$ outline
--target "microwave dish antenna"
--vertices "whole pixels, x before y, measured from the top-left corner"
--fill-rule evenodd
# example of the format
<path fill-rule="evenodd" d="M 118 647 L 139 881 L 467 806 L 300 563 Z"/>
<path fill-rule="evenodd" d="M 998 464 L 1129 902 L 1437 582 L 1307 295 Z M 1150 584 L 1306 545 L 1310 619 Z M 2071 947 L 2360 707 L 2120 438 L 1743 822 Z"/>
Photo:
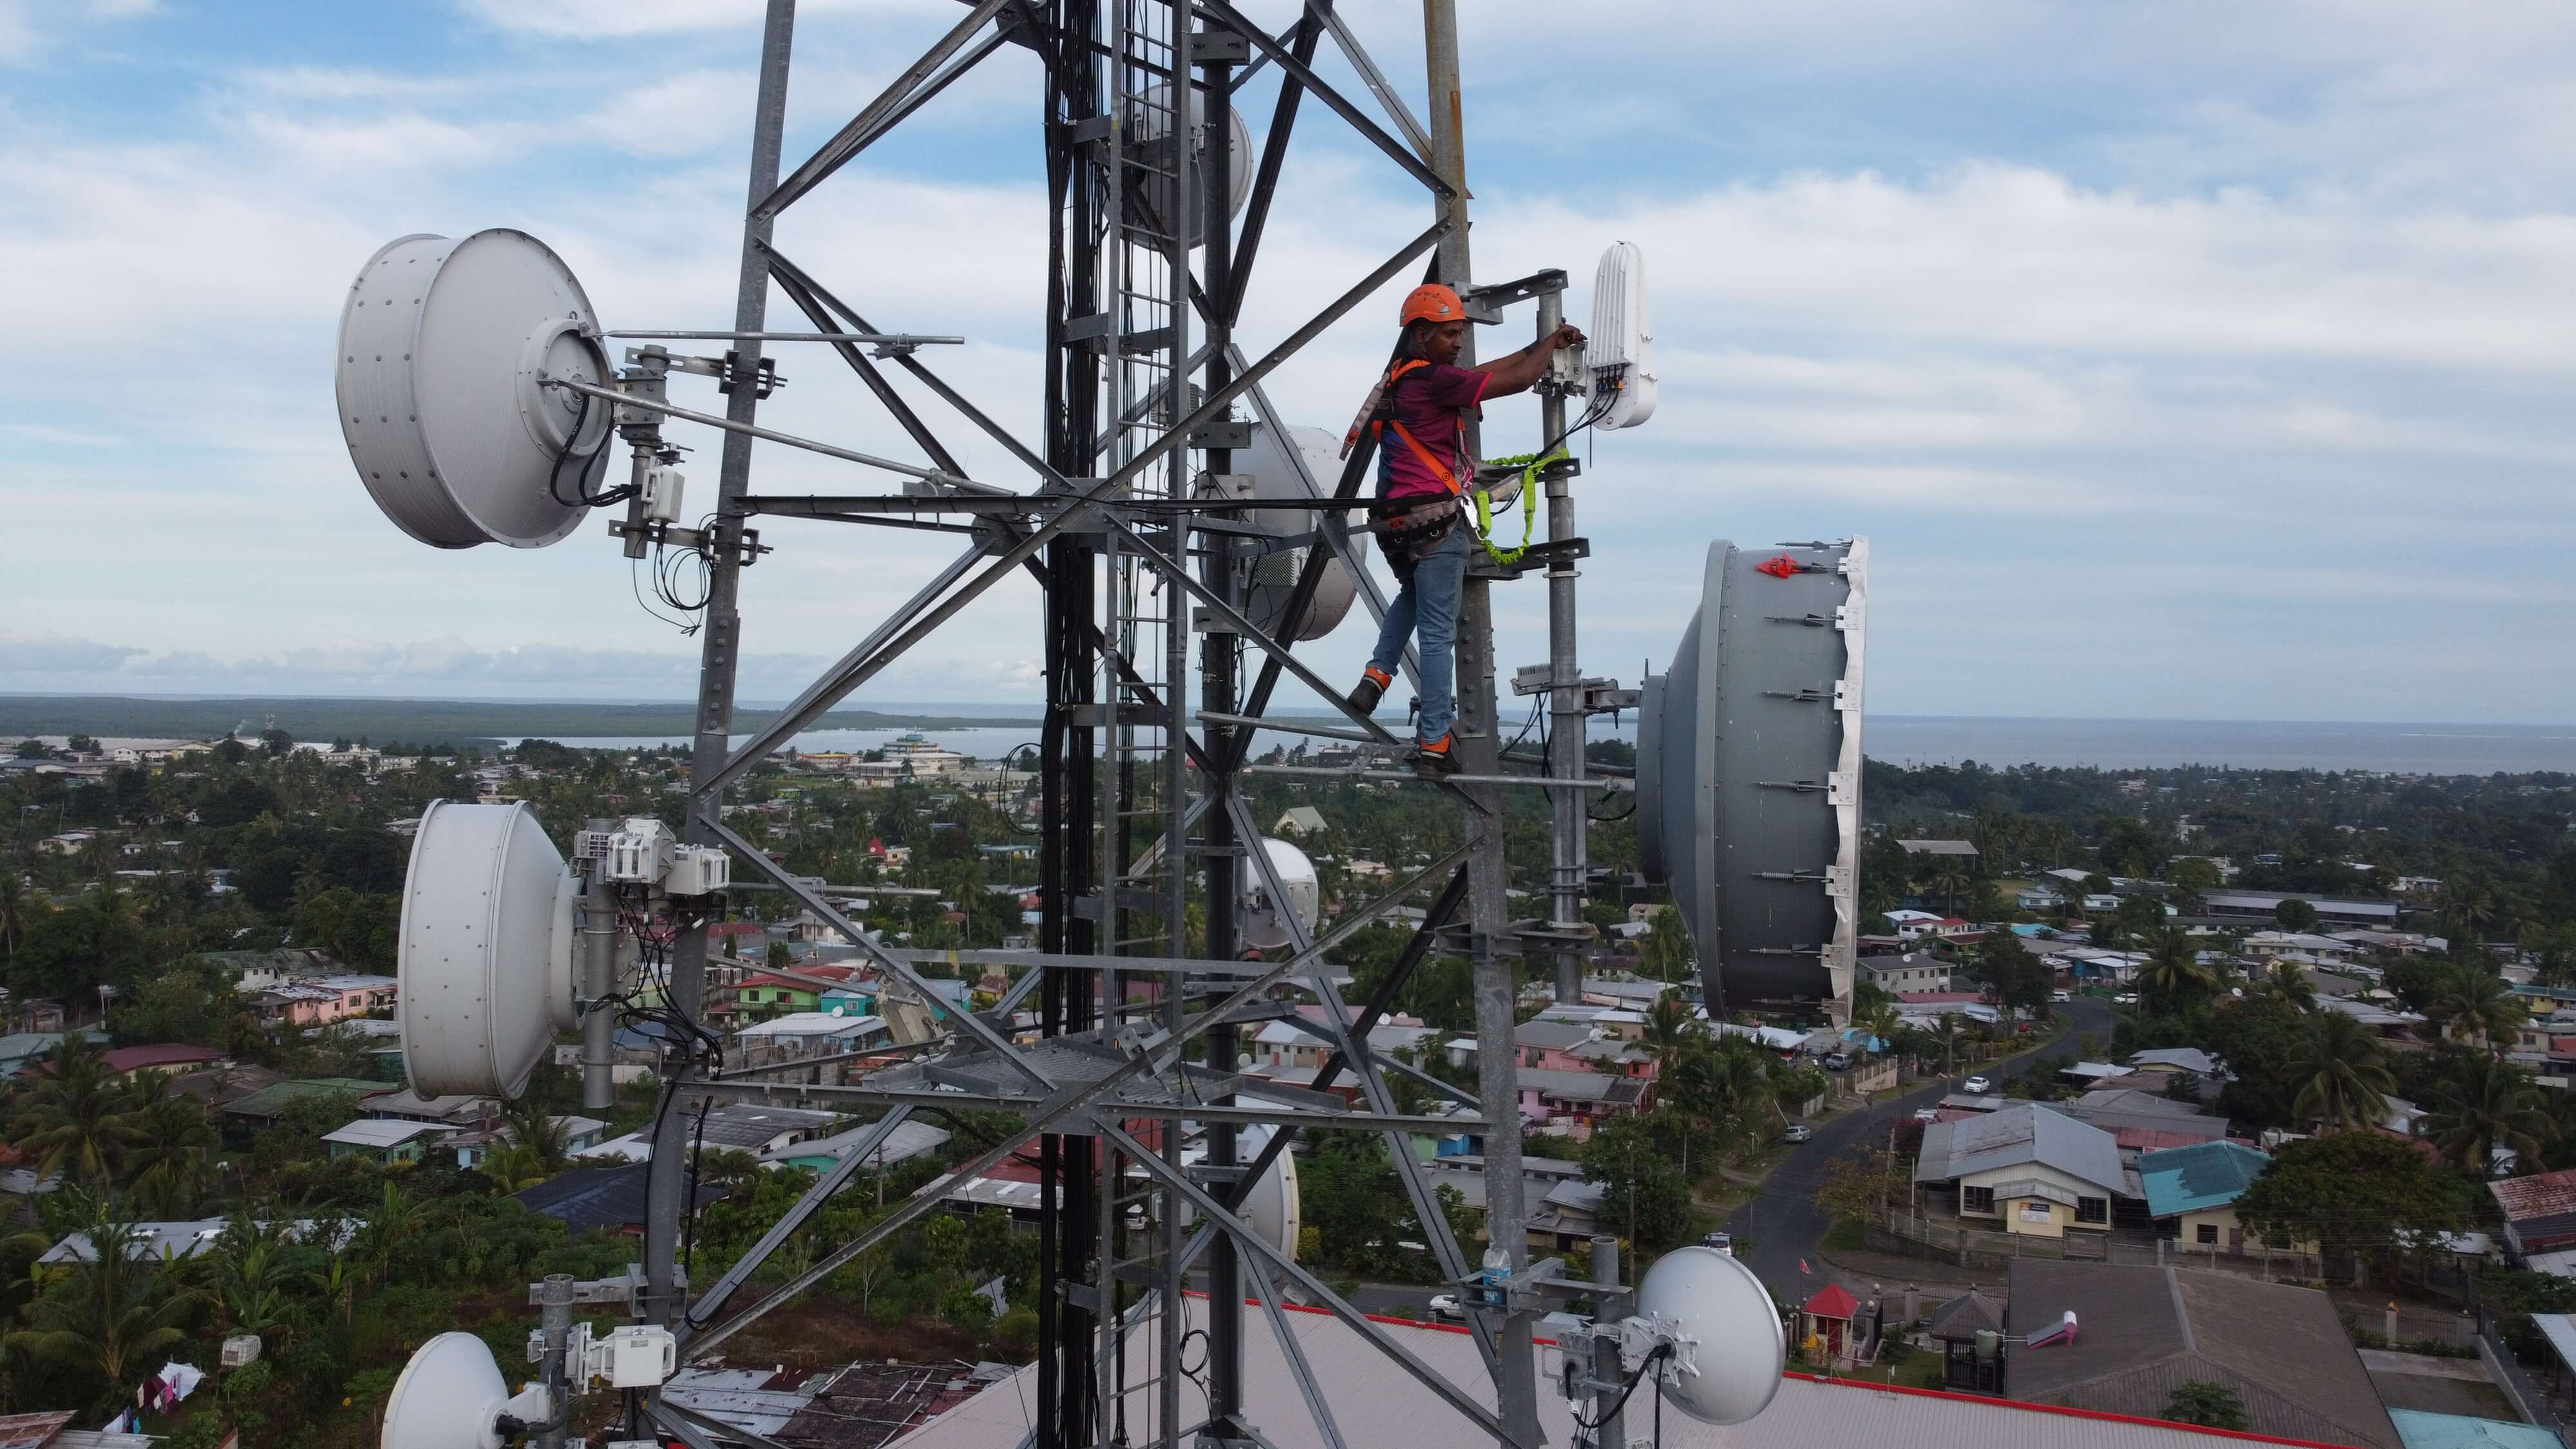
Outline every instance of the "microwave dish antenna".
<path fill-rule="evenodd" d="M 512 1395 L 489 1346 L 475 1334 L 452 1330 L 432 1337 L 408 1359 L 388 1398 L 381 1433 L 383 1449 L 501 1449 L 550 1415 L 552 1397 L 542 1384 Z"/>
<path fill-rule="evenodd" d="M 1342 624 L 1357 596 L 1357 582 L 1344 560 L 1329 553 L 1328 545 L 1309 543 L 1277 549 L 1259 556 L 1251 567 L 1244 611 L 1268 634 L 1285 631 L 1288 620 L 1284 616 L 1311 549 L 1327 547 L 1328 554 L 1305 614 L 1294 637 L 1299 642 L 1320 639 Z M 1337 440 L 1326 430 L 1309 426 L 1279 428 L 1253 423 L 1250 448 L 1235 453 L 1238 475 L 1250 479 L 1247 496 L 1253 501 L 1313 498 L 1305 480 L 1337 478 L 1341 468 Z M 1279 539 L 1313 534 L 1325 521 L 1325 515 L 1311 508 L 1252 508 L 1247 516 L 1252 525 Z"/>
<path fill-rule="evenodd" d="M 1250 198 L 1254 167 L 1251 135 L 1241 112 L 1227 105 L 1228 218 L 1239 217 Z M 1130 101 L 1131 122 L 1143 146 L 1152 149 L 1164 143 L 1173 109 L 1168 86 L 1156 85 Z M 1197 86 L 1186 87 L 1192 197 L 1203 196 L 1208 182 L 1209 146 L 1205 96 Z M 1167 165 L 1156 181 L 1136 183 L 1135 190 L 1158 218 L 1168 218 L 1174 203 L 1172 179 Z M 1189 248 L 1196 249 L 1204 243 L 1205 217 L 1194 213 L 1183 230 Z"/>
<path fill-rule="evenodd" d="M 578 1028 L 573 961 L 577 880 L 527 805 L 433 802 L 423 814 L 406 875 L 398 940 L 399 1009 L 406 1071 L 412 1088 L 425 1096 L 456 1094 L 517 1098 L 558 1032 Z"/>
<path fill-rule="evenodd" d="M 1824 1001 L 1845 1014 L 1856 951 L 1862 697 L 1868 542 L 1852 540 L 1754 550 L 1714 541 L 1706 554 L 1702 595 L 1666 673 L 1645 678 L 1639 713 L 1637 794 L 1640 865 L 1649 882 L 1671 885 L 1677 910 L 1697 946 L 1712 1015 L 1763 1001 Z"/>
<path fill-rule="evenodd" d="M 339 326 L 336 388 L 340 421 L 353 462 L 376 505 L 407 535 L 438 548 L 468 548 L 485 542 L 529 549 L 555 543 L 579 526 L 608 452 L 611 407 L 545 383 L 561 379 L 608 387 L 614 379 L 595 310 L 569 267 L 545 244 L 521 231 L 492 228 L 458 240 L 427 234 L 403 236 L 376 251 L 351 285 Z"/>
<path fill-rule="evenodd" d="M 1266 951 L 1293 947 L 1301 938 L 1310 939 L 1320 919 L 1320 889 L 1318 872 L 1309 857 L 1297 845 L 1282 839 L 1264 836 L 1259 843 L 1268 857 L 1286 901 L 1274 900 L 1268 886 L 1255 874 L 1248 877 L 1239 924 L 1243 944 Z"/>
<path fill-rule="evenodd" d="M 1730 1426 L 1756 1417 L 1777 1393 L 1786 1364 L 1786 1337 L 1779 1309 L 1753 1270 L 1730 1252 L 1695 1245 L 1678 1249 L 1657 1260 L 1637 1290 L 1636 1315 L 1625 1324 L 1623 1349 L 1666 1344 L 1670 1351 L 1656 1367 L 1664 1395 L 1682 1412 L 1705 1423 Z"/>

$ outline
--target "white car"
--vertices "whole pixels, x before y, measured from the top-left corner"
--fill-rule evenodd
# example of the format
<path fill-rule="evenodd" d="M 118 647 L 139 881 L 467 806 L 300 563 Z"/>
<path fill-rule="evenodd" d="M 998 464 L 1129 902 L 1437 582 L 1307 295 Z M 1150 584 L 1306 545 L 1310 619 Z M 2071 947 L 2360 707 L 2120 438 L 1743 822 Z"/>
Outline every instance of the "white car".
<path fill-rule="evenodd" d="M 2140 995 L 2134 992 L 2124 992 L 2113 996 L 2114 1003 L 2120 1005 L 2135 1005 L 2140 1003 Z"/>
<path fill-rule="evenodd" d="M 1990 1078 L 1983 1075 L 1977 1075 L 1966 1078 L 1961 1084 L 1962 1092 L 1972 1095 L 1983 1095 L 1991 1093 L 1994 1089 L 1994 1085 Z"/>
<path fill-rule="evenodd" d="M 1939 1112 L 1933 1107 L 1922 1107 L 1913 1110 L 1913 1119 L 1919 1123 L 1930 1124 L 1939 1121 Z"/>
<path fill-rule="evenodd" d="M 1430 1298 L 1428 1306 L 1429 1316 L 1435 1321 L 1465 1321 L 1465 1315 L 1459 1299 L 1455 1294 L 1441 1294 Z"/>
<path fill-rule="evenodd" d="M 2050 999 L 2052 1003 L 2072 1003 L 2072 992 L 2061 989 L 2052 991 Z"/>

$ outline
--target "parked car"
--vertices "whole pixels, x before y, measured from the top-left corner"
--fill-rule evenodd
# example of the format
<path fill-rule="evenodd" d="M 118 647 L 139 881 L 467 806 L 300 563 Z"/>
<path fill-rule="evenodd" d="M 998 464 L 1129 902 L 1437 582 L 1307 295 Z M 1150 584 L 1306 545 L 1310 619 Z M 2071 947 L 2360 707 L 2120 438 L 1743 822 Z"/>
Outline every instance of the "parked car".
<path fill-rule="evenodd" d="M 2050 998 L 2052 1003 L 2070 1003 L 2073 998 L 2071 991 L 2061 989 L 2052 991 Z"/>
<path fill-rule="evenodd" d="M 1730 1233 L 1723 1231 L 1715 1231 L 1704 1235 L 1701 1245 L 1707 1247 L 1731 1253 L 1732 1245 L 1732 1238 Z"/>
<path fill-rule="evenodd" d="M 1465 1315 L 1459 1299 L 1455 1294 L 1441 1294 L 1430 1298 L 1428 1306 L 1429 1316 L 1435 1321 L 1465 1321 Z"/>
<path fill-rule="evenodd" d="M 1848 1070 L 1853 1066 L 1853 1057 L 1849 1054 L 1840 1050 L 1827 1054 L 1823 1059 L 1823 1066 L 1829 1071 L 1838 1072 Z"/>
<path fill-rule="evenodd" d="M 1921 1107 L 1914 1110 L 1912 1115 L 1914 1120 L 1920 1123 L 1930 1124 L 1939 1121 L 1939 1114 L 1937 1109 L 1930 1107 Z"/>
<path fill-rule="evenodd" d="M 1812 1129 L 1804 1124 L 1791 1123 L 1785 1128 L 1781 1139 L 1788 1144 L 1801 1144 L 1809 1141 L 1813 1134 Z"/>
<path fill-rule="evenodd" d="M 1995 1091 L 1994 1082 L 1984 1074 L 1969 1076 L 1961 1084 L 1961 1090 L 1965 1093 L 1973 1095 L 1984 1095 Z"/>
<path fill-rule="evenodd" d="M 2140 995 L 2135 992 L 2122 992 L 2113 997 L 2115 1004 L 2124 1005 L 2137 1005 L 2140 1001 Z"/>

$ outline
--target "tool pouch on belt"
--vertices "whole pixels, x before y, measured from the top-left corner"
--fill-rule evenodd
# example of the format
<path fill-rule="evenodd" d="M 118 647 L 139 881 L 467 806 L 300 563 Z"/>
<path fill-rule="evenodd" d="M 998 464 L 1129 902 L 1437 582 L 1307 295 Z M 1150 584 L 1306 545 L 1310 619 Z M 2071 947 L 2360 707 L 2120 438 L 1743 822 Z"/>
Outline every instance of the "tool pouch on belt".
<path fill-rule="evenodd" d="M 1381 500 L 1371 506 L 1371 515 L 1384 525 L 1378 542 L 1390 564 L 1400 572 L 1407 571 L 1424 555 L 1447 538 L 1460 522 L 1463 515 L 1456 496 L 1445 495 L 1417 495 L 1401 499 Z"/>

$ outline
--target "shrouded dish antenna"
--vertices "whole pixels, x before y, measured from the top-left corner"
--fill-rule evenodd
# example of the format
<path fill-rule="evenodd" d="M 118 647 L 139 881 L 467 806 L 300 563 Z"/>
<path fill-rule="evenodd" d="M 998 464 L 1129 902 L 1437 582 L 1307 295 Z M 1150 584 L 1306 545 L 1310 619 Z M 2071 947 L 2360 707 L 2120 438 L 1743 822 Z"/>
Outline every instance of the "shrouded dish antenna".
<path fill-rule="evenodd" d="M 1208 154 L 1211 146 L 1203 93 L 1195 86 L 1186 87 L 1191 170 L 1190 215 L 1182 231 L 1192 249 L 1204 244 Z M 1255 161 L 1249 130 L 1240 112 L 1227 106 L 1228 218 L 1238 217 L 1248 201 Z M 1151 87 L 1131 102 L 1131 124 L 1139 139 L 1149 145 L 1163 140 L 1169 134 L 1173 109 L 1168 86 Z M 1159 219 L 1168 220 L 1177 201 L 1168 168 L 1151 179 L 1134 183 L 1134 195 Z"/>
<path fill-rule="evenodd" d="M 1587 334 L 1585 363 L 1596 398 L 1606 388 L 1613 394 L 1596 425 L 1605 431 L 1638 425 L 1650 419 L 1656 405 L 1657 381 L 1653 366 L 1641 251 L 1632 243 L 1618 241 L 1605 251 L 1596 270 L 1591 326 Z"/>
<path fill-rule="evenodd" d="M 1294 639 L 1301 641 L 1322 638 L 1340 625 L 1355 599 L 1358 585 L 1349 568 L 1323 544 L 1302 544 L 1261 554 L 1252 565 L 1244 604 L 1247 615 L 1269 635 L 1284 635 L 1287 606 L 1312 549 L 1323 546 L 1329 550 L 1327 560 Z M 1284 500 L 1326 496 L 1325 482 L 1339 478 L 1338 444 L 1332 434 L 1320 428 L 1293 426 L 1282 430 L 1255 423 L 1250 448 L 1235 453 L 1235 477 L 1250 479 L 1248 490 L 1238 486 L 1237 492 L 1252 500 Z M 1256 508 L 1249 511 L 1249 522 L 1277 539 L 1314 533 L 1326 516 L 1312 508 Z"/>
<path fill-rule="evenodd" d="M 1276 900 L 1258 871 L 1247 871 L 1239 934 L 1246 945 L 1266 951 L 1290 948 L 1302 934 L 1309 938 L 1320 917 L 1320 888 L 1318 874 L 1309 857 L 1295 844 L 1266 836 L 1261 841 L 1286 900 Z M 1287 921 L 1292 916 L 1301 929 L 1292 933 Z"/>
<path fill-rule="evenodd" d="M 612 375 L 596 315 L 577 280 L 554 252 L 523 232 L 496 228 L 458 240 L 422 234 L 403 237 L 378 250 L 352 284 L 341 319 L 336 377 L 340 424 L 361 480 L 389 520 L 418 541 L 450 549 L 492 542 L 523 548 L 550 545 L 577 527 L 587 511 L 580 504 L 607 460 L 613 404 L 542 385 L 551 377 L 606 387 Z"/>
<path fill-rule="evenodd" d="M 576 1028 L 572 951 L 576 880 L 526 805 L 437 803 L 423 813 L 405 880 L 398 952 L 402 1040 L 409 1083 L 422 1096 L 461 1094 L 516 1098 L 557 1033 Z"/>
<path fill-rule="evenodd" d="M 407 1362 L 388 1396 L 380 1441 L 384 1449 L 501 1449 L 518 1435 L 503 1433 L 499 1420 L 507 1412 L 527 1423 L 543 1420 L 548 1402 L 542 1387 L 514 1398 L 489 1347 L 475 1334 L 453 1330 L 430 1338 Z"/>
<path fill-rule="evenodd" d="M 1237 1206 L 1236 1214 L 1263 1240 L 1292 1260 L 1296 1259 L 1302 1225 L 1300 1188 L 1295 1153 L 1282 1152 Z M 1245 1126 L 1238 1131 L 1237 1162 L 1248 1164 L 1259 1157 L 1275 1128 L 1266 1125 Z M 1240 1100 L 1247 1105 L 1289 1106 L 1248 1094 Z M 1194 1225 L 1200 1217 L 1195 1208 L 1184 1205 L 1182 1217 L 1184 1225 Z M 1189 1155 L 1191 1161 L 1204 1161 L 1203 1149 L 1191 1148 Z"/>
<path fill-rule="evenodd" d="M 1867 542 L 1858 540 L 1747 551 L 1720 540 L 1708 548 L 1701 596 L 1666 673 L 1645 678 L 1639 713 L 1637 815 L 1642 869 L 1649 882 L 1671 885 L 1677 910 L 1694 941 L 1713 1017 L 1758 1003 L 1823 1002 L 1839 1020 L 1847 1016 L 1856 946 L 1862 694 L 1867 592 Z"/>
<path fill-rule="evenodd" d="M 1692 1245 L 1664 1255 L 1649 1271 L 1637 1294 L 1637 1316 L 1671 1335 L 1675 1351 L 1657 1368 L 1666 1398 L 1690 1417 L 1719 1426 L 1740 1423 L 1757 1416 L 1776 1395 L 1786 1363 L 1786 1337 L 1777 1305 L 1751 1269 L 1728 1252 Z"/>

